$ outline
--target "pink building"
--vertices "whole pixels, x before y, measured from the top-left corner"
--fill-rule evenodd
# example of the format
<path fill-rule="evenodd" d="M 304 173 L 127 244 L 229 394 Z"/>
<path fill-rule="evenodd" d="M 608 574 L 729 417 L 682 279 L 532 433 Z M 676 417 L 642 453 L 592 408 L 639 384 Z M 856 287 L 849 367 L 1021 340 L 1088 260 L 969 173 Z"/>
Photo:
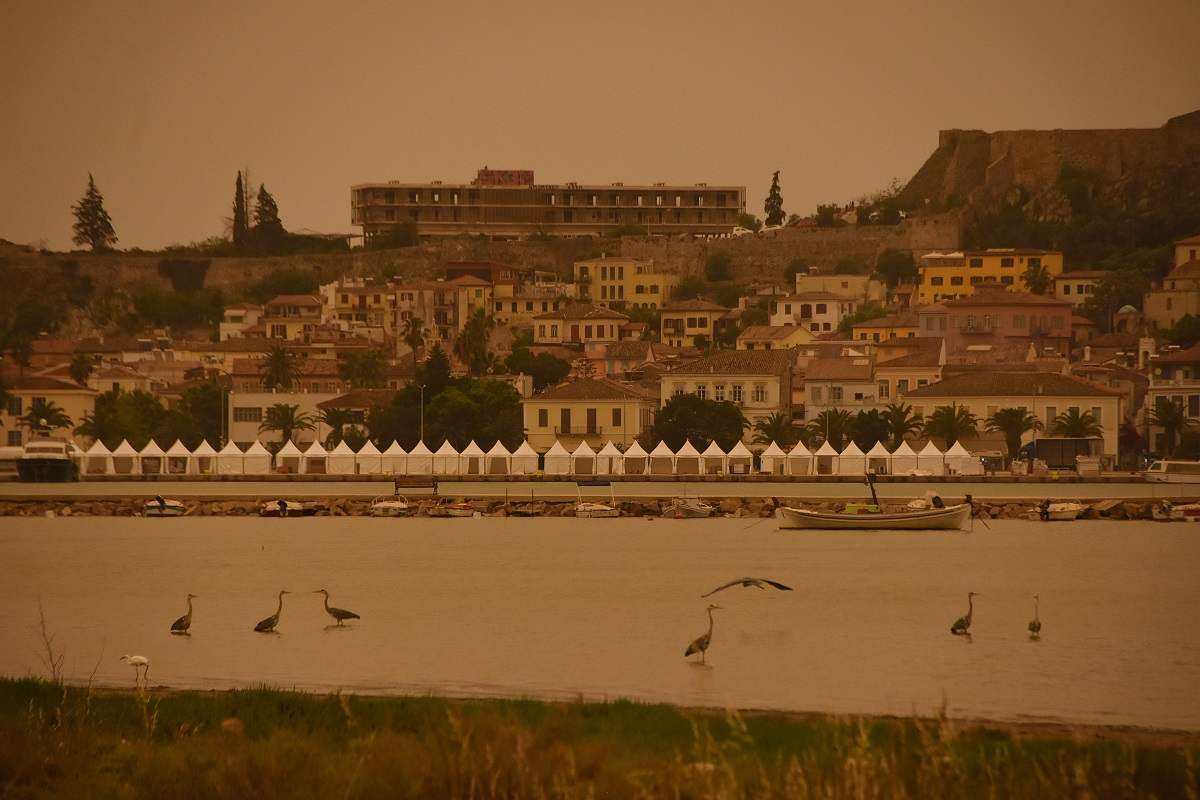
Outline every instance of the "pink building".
<path fill-rule="evenodd" d="M 1072 330 L 1072 303 L 1037 295 L 1009 292 L 998 286 L 982 285 L 972 296 L 943 302 L 946 316 L 945 342 L 947 355 L 961 355 L 970 351 L 1017 344 L 1032 344 L 1040 356 L 1049 349 L 1055 353 L 1070 353 Z"/>

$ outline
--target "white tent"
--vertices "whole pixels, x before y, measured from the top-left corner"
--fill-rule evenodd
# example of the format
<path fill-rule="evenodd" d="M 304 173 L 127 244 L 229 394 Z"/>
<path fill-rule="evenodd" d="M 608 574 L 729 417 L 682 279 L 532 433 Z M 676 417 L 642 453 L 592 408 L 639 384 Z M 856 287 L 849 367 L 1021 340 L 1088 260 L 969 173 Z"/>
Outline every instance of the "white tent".
<path fill-rule="evenodd" d="M 573 474 L 582 475 L 588 475 L 595 474 L 596 470 L 596 453 L 584 439 L 571 455 L 571 470 Z"/>
<path fill-rule="evenodd" d="M 965 475 L 984 475 L 983 465 L 979 457 L 973 455 L 965 449 L 960 441 L 956 441 L 945 453 L 945 458 L 947 470 L 950 474 Z"/>
<path fill-rule="evenodd" d="M 815 474 L 836 474 L 837 468 L 838 452 L 827 439 L 814 454 L 815 470 Z"/>
<path fill-rule="evenodd" d="M 303 463 L 304 467 L 303 472 L 307 474 L 326 474 L 328 471 L 328 453 L 318 440 L 314 440 L 311 444 L 304 452 L 304 456 Z"/>
<path fill-rule="evenodd" d="M 191 454 L 189 468 L 193 474 L 213 474 L 218 471 L 217 460 L 218 452 L 204 439 Z"/>
<path fill-rule="evenodd" d="M 932 475 L 943 475 L 945 471 L 945 464 L 944 457 L 941 451 L 930 440 L 917 456 L 917 469 L 922 473 Z"/>
<path fill-rule="evenodd" d="M 433 454 L 422 440 L 417 443 L 408 454 L 397 474 L 414 475 L 433 475 Z M 390 446 L 387 453 L 391 453 L 392 448 Z"/>
<path fill-rule="evenodd" d="M 839 456 L 837 460 L 837 473 L 841 475 L 864 475 L 866 470 L 866 456 L 854 441 L 850 441 Z"/>
<path fill-rule="evenodd" d="M 571 455 L 560 442 L 556 440 L 553 446 L 544 454 L 544 472 L 548 475 L 564 475 L 569 473 L 571 468 Z"/>
<path fill-rule="evenodd" d="M 83 473 L 88 474 L 111 474 L 113 470 L 112 456 L 110 452 L 101 440 L 97 439 L 84 455 L 84 466 Z"/>
<path fill-rule="evenodd" d="M 356 454 L 344 439 L 328 454 L 327 469 L 328 474 L 356 474 Z"/>
<path fill-rule="evenodd" d="M 891 474 L 891 453 L 887 450 L 882 441 L 877 441 L 867 454 L 867 468 L 875 473 L 880 475 Z"/>
<path fill-rule="evenodd" d="M 660 441 L 658 445 L 653 449 L 649 455 L 649 462 L 647 472 L 652 475 L 667 475 L 674 474 L 675 468 L 675 454 L 664 441 Z"/>
<path fill-rule="evenodd" d="M 112 452 L 112 473 L 117 474 L 140 474 L 138 453 L 127 440 L 123 440 Z"/>
<path fill-rule="evenodd" d="M 165 453 L 159 445 L 152 438 L 139 454 L 139 474 L 161 474 L 165 472 Z"/>
<path fill-rule="evenodd" d="M 511 454 L 502 442 L 497 440 L 495 444 L 489 449 L 486 455 L 485 466 L 485 473 L 493 475 L 501 475 L 510 473 Z"/>
<path fill-rule="evenodd" d="M 447 439 L 434 454 L 432 460 L 434 475 L 455 475 L 460 473 L 460 462 L 459 453 Z"/>
<path fill-rule="evenodd" d="M 276 454 L 275 462 L 278 472 L 290 474 L 300 474 L 303 470 L 304 454 L 290 438 Z"/>
<path fill-rule="evenodd" d="M 710 444 L 705 450 L 702 455 L 701 464 L 701 470 L 703 474 L 715 474 L 728 472 L 728 457 L 726 454 L 714 440 Z"/>
<path fill-rule="evenodd" d="M 165 451 L 163 470 L 164 474 L 186 474 L 192 472 L 192 466 L 191 451 L 178 439 Z"/>
<path fill-rule="evenodd" d="M 361 449 L 355 456 L 355 463 L 356 471 L 360 474 L 383 474 L 383 456 L 373 442 L 368 439 Z"/>
<path fill-rule="evenodd" d="M 596 474 L 619 475 L 623 473 L 624 455 L 610 439 L 597 454 L 596 461 Z"/>
<path fill-rule="evenodd" d="M 695 446 L 691 444 L 690 440 L 685 440 L 685 443 L 675 455 L 675 474 L 701 474 L 703 471 L 701 467 L 702 462 L 700 453 Z"/>
<path fill-rule="evenodd" d="M 398 442 L 394 440 L 381 455 L 380 463 L 383 474 L 396 475 L 401 475 L 406 474 L 407 467 L 408 455 Z"/>
<path fill-rule="evenodd" d="M 738 440 L 727 455 L 729 471 L 730 474 L 750 474 L 753 470 L 753 455 L 743 442 Z"/>
<path fill-rule="evenodd" d="M 460 454 L 459 462 L 461 474 L 469 475 L 481 475 L 486 473 L 486 453 L 472 439 Z"/>
<path fill-rule="evenodd" d="M 622 463 L 622 470 L 623 474 L 646 474 L 648 471 L 649 455 L 639 443 L 635 440 L 624 453 L 624 457 Z"/>
<path fill-rule="evenodd" d="M 529 445 L 528 441 L 523 441 L 521 445 L 513 452 L 510 462 L 510 474 L 535 474 L 538 470 L 539 457 L 536 451 Z"/>
<path fill-rule="evenodd" d="M 891 474 L 898 475 L 908 475 L 913 473 L 917 468 L 917 455 L 907 441 L 902 441 L 891 456 L 890 464 Z"/>
<path fill-rule="evenodd" d="M 786 475 L 804 475 L 811 474 L 814 470 L 814 456 L 803 443 L 797 442 L 787 454 L 786 459 Z"/>
<path fill-rule="evenodd" d="M 783 474 L 786 468 L 786 455 L 777 443 L 772 441 L 766 449 L 760 455 L 760 472 L 767 474 Z"/>
<path fill-rule="evenodd" d="M 245 452 L 242 469 L 243 474 L 270 474 L 272 467 L 272 459 L 270 451 L 260 442 L 256 439 Z"/>
<path fill-rule="evenodd" d="M 243 473 L 244 459 L 244 454 L 233 440 L 229 440 L 217 455 L 217 473 L 224 475 L 235 475 Z"/>

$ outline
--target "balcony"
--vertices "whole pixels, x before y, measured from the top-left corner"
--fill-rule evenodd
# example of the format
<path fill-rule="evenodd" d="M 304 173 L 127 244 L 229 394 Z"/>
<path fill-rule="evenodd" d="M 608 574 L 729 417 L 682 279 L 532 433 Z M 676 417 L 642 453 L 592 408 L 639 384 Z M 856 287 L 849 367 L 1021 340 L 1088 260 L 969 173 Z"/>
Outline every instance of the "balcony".
<path fill-rule="evenodd" d="M 554 430 L 556 435 L 571 436 L 596 436 L 605 434 L 605 430 L 602 426 L 582 424 L 580 425 L 572 425 L 568 427 L 555 426 Z M 609 435 L 613 433 L 613 429 L 609 429 Z M 622 432 L 617 427 L 616 432 Z"/>

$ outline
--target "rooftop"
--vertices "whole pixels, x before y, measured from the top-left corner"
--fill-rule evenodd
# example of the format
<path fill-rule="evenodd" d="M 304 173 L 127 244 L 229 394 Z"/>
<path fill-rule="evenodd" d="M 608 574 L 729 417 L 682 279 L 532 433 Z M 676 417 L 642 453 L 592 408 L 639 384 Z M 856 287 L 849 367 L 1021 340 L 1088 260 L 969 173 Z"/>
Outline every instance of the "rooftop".
<path fill-rule="evenodd" d="M 721 350 L 709 356 L 701 358 L 690 364 L 671 370 L 668 374 L 673 376 L 698 375 L 778 375 L 786 371 L 792 363 L 795 354 L 789 349 L 781 350 Z"/>
<path fill-rule="evenodd" d="M 603 378 L 592 378 L 582 377 L 547 389 L 521 402 L 580 400 L 652 400 L 657 398 L 637 388 Z"/>
<path fill-rule="evenodd" d="M 937 399 L 947 399 L 977 397 L 1021 398 L 1039 396 L 1068 397 L 1112 397 L 1124 395 L 1121 391 L 1102 386 L 1087 380 L 1051 372 L 1028 372 L 983 370 L 954 376 L 911 391 L 904 395 L 904 400 L 932 398 Z"/>
<path fill-rule="evenodd" d="M 819 358 L 812 360 L 804 370 L 805 381 L 828 380 L 861 381 L 873 381 L 873 359 L 862 357 L 841 357 L 839 358 Z"/>
<path fill-rule="evenodd" d="M 701 298 L 692 299 L 672 302 L 664 305 L 660 308 L 660 312 L 712 311 L 715 312 L 727 313 L 731 309 Z"/>
<path fill-rule="evenodd" d="M 629 317 L 618 312 L 590 304 L 576 303 L 565 307 L 558 311 L 547 312 L 533 317 L 537 319 L 585 320 L 598 319 L 611 319 L 629 322 Z"/>

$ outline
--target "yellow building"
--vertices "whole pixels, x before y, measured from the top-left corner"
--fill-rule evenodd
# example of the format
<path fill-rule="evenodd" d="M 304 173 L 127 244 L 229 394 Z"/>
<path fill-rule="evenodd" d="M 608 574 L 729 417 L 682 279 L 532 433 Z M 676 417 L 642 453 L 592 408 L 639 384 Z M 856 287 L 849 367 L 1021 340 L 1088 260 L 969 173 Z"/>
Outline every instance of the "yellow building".
<path fill-rule="evenodd" d="M 714 343 L 716 334 L 722 330 L 721 321 L 730 313 L 731 309 L 699 298 L 689 300 L 674 302 L 661 306 L 661 339 L 667 344 L 676 347 L 695 347 L 697 337 L 704 336 L 710 346 Z"/>
<path fill-rule="evenodd" d="M 580 302 L 591 303 L 607 308 L 642 307 L 656 310 L 670 300 L 679 282 L 679 275 L 657 271 L 652 261 L 633 258 L 615 257 L 601 257 L 574 262 L 574 276 L 577 298 Z"/>
<path fill-rule="evenodd" d="M 918 318 L 915 313 L 905 312 L 900 314 L 890 315 L 860 322 L 852 326 L 852 338 L 857 341 L 868 341 L 879 342 L 894 338 L 909 338 L 918 336 Z"/>
<path fill-rule="evenodd" d="M 738 337 L 735 349 L 742 350 L 778 350 L 791 348 L 810 343 L 815 339 L 815 335 L 807 328 L 798 325 L 782 326 L 753 325 L 746 328 Z"/>
<path fill-rule="evenodd" d="M 1044 267 L 1048 274 L 1046 291 L 1052 290 L 1054 279 L 1063 272 L 1063 257 L 1061 252 L 1022 248 L 994 248 L 985 250 L 945 253 L 930 253 L 921 257 L 919 265 L 920 281 L 917 293 L 917 302 L 922 305 L 945 299 L 958 299 L 972 295 L 979 284 L 995 282 L 1017 292 L 1028 292 L 1022 277 L 1029 268 Z"/>
<path fill-rule="evenodd" d="M 606 378 L 578 378 L 522 400 L 525 434 L 531 446 L 540 452 L 545 452 L 558 440 L 572 453 L 584 440 L 596 451 L 610 441 L 625 449 L 653 424 L 654 413 L 658 406 L 658 398 L 632 385 L 619 383 Z"/>

